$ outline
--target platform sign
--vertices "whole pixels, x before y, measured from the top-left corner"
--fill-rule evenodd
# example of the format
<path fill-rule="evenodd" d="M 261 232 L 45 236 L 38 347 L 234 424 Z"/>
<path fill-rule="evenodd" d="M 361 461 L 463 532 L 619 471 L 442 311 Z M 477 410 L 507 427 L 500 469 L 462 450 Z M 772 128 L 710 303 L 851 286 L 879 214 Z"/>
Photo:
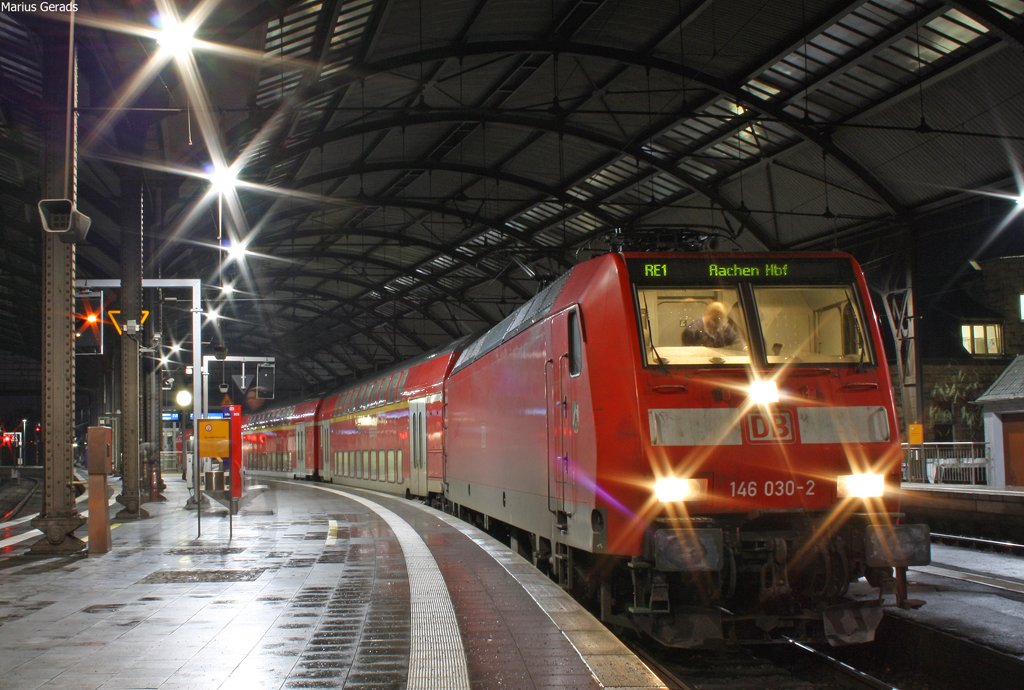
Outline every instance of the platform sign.
<path fill-rule="evenodd" d="M 119 335 L 122 335 L 124 331 L 124 326 L 120 320 L 121 310 L 108 309 L 107 314 L 110 321 Z M 139 329 L 147 320 L 150 313 L 149 310 L 142 309 L 141 312 L 141 320 L 135 325 Z"/>
<path fill-rule="evenodd" d="M 912 423 L 908 425 L 908 441 L 909 445 L 922 445 L 924 441 L 924 425 Z"/>
<path fill-rule="evenodd" d="M 199 457 L 230 458 L 231 452 L 230 420 L 224 419 L 217 419 L 205 418 L 200 420 L 198 425 L 199 433 L 198 437 L 199 443 Z"/>
<path fill-rule="evenodd" d="M 275 363 L 260 363 L 257 367 L 257 398 L 262 399 L 273 399 L 275 396 Z"/>
<path fill-rule="evenodd" d="M 224 408 L 225 418 L 230 424 L 231 429 L 230 482 L 230 494 L 233 499 L 240 500 L 242 497 L 243 483 L 241 479 L 243 462 L 242 453 L 242 409 L 240 405 L 229 405 Z"/>

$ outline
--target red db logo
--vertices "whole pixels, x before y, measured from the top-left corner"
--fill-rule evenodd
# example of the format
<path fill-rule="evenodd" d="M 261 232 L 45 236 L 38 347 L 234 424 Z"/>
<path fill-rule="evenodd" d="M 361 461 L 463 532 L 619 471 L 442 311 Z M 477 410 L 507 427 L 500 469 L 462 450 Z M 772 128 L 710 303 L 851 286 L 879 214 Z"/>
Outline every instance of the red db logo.
<path fill-rule="evenodd" d="M 792 414 L 787 411 L 777 411 L 768 415 L 757 413 L 752 413 L 747 416 L 747 424 L 748 436 L 750 443 L 770 443 L 791 442 L 795 441 L 795 432 Z"/>

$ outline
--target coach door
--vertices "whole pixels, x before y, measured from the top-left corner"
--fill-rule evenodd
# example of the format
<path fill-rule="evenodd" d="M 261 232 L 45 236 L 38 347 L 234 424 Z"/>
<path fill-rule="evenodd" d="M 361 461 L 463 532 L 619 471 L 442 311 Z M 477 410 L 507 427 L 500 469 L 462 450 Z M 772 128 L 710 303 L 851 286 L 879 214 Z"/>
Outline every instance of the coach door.
<path fill-rule="evenodd" d="M 427 424 L 426 403 L 425 399 L 414 401 L 410 401 L 409 407 L 410 429 L 410 468 L 409 489 L 412 494 L 422 496 L 427 494 Z"/>
<path fill-rule="evenodd" d="M 333 477 L 337 471 L 330 450 L 330 421 L 326 420 L 319 423 L 319 431 L 320 435 L 316 463 L 321 475 L 325 477 Z"/>
<path fill-rule="evenodd" d="M 580 347 L 578 310 L 572 309 L 553 316 L 550 323 L 550 357 L 546 363 L 546 370 L 548 449 L 548 508 L 554 513 L 559 524 L 566 525 L 568 516 L 573 513 L 574 493 L 573 471 L 574 447 L 574 429 L 578 424 L 579 407 L 575 398 L 573 377 L 579 373 Z"/>
<path fill-rule="evenodd" d="M 306 454 L 306 428 L 303 424 L 296 427 L 296 446 L 295 455 L 293 463 L 293 476 L 302 476 L 305 474 Z"/>

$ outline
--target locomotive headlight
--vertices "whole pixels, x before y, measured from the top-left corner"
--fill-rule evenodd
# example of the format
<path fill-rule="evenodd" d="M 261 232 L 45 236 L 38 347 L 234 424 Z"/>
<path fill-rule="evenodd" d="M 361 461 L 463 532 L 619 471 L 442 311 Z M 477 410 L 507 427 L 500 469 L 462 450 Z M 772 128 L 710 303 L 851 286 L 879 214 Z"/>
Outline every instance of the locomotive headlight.
<path fill-rule="evenodd" d="M 862 474 L 842 475 L 837 476 L 837 497 L 842 498 L 881 498 L 884 493 L 884 475 L 876 473 L 860 473 Z"/>
<path fill-rule="evenodd" d="M 672 477 L 663 477 L 656 480 L 654 484 L 654 493 L 657 500 L 662 503 L 668 503 L 701 499 L 707 495 L 707 479 L 696 479 Z"/>
<path fill-rule="evenodd" d="M 777 385 L 774 380 L 755 380 L 751 382 L 748 393 L 749 399 L 751 403 L 762 406 L 779 402 L 779 394 Z"/>

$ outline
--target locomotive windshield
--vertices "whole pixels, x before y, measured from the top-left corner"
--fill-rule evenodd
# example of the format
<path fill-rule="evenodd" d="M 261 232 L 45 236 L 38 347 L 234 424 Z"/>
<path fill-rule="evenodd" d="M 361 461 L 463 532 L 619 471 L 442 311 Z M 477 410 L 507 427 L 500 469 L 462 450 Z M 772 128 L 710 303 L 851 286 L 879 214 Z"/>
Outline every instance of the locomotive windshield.
<path fill-rule="evenodd" d="M 792 363 L 818 365 L 873 364 L 874 360 L 866 333 L 865 321 L 847 262 L 790 260 L 784 263 L 747 261 L 727 264 L 695 262 L 634 262 L 630 266 L 636 289 L 637 305 L 646 365 L 739 365 L 782 366 Z"/>
<path fill-rule="evenodd" d="M 754 286 L 753 291 L 768 364 L 784 364 L 788 362 L 819 364 L 870 363 L 871 359 L 866 345 L 864 321 L 852 288 L 846 286 L 765 287 Z"/>
<path fill-rule="evenodd" d="M 641 323 L 647 364 L 687 365 L 692 364 L 746 364 L 750 362 L 746 320 L 739 302 L 739 291 L 734 288 L 641 288 L 638 292 Z"/>

